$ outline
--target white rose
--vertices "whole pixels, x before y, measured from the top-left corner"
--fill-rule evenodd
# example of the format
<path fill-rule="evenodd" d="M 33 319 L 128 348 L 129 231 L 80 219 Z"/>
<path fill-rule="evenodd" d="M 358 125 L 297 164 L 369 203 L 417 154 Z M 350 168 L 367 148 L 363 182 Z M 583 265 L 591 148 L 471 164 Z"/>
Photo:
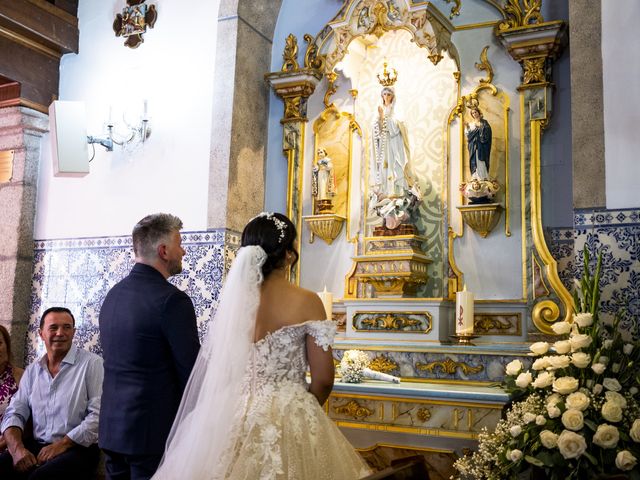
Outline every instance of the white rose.
<path fill-rule="evenodd" d="M 593 317 L 591 313 L 579 313 L 575 315 L 574 316 L 574 322 L 578 324 L 581 327 L 587 327 L 593 324 Z"/>
<path fill-rule="evenodd" d="M 556 418 L 560 416 L 561 414 L 561 410 L 555 405 L 547 405 L 546 409 L 548 414 L 550 418 Z"/>
<path fill-rule="evenodd" d="M 605 393 L 606 401 L 608 402 L 615 403 L 613 404 L 617 405 L 623 409 L 627 407 L 627 401 L 624 396 L 614 391 L 608 391 Z"/>
<path fill-rule="evenodd" d="M 549 344 L 546 342 L 537 342 L 532 344 L 531 344 L 529 348 L 535 355 L 542 355 L 546 353 L 549 349 Z"/>
<path fill-rule="evenodd" d="M 589 364 L 591 360 L 591 356 L 589 354 L 582 352 L 576 352 L 571 355 L 571 363 L 579 368 L 586 368 Z"/>
<path fill-rule="evenodd" d="M 601 363 L 605 365 L 605 366 L 608 365 L 609 361 L 609 357 L 605 356 L 600 356 L 599 361 Z"/>
<path fill-rule="evenodd" d="M 611 348 L 613 344 L 613 340 L 612 339 L 608 339 L 603 342 L 603 348 L 605 349 L 609 349 Z"/>
<path fill-rule="evenodd" d="M 603 405 L 601 409 L 601 413 L 604 419 L 610 422 L 614 422 L 614 423 L 622 421 L 622 410 L 620 406 L 610 401 L 606 401 Z"/>
<path fill-rule="evenodd" d="M 553 347 L 555 351 L 559 354 L 564 354 L 568 353 L 571 349 L 571 345 L 569 341 L 567 340 L 561 340 L 563 341 L 558 341 L 553 344 Z"/>
<path fill-rule="evenodd" d="M 605 389 L 617 392 L 621 390 L 622 388 L 621 384 L 619 383 L 617 379 L 613 378 L 604 378 L 602 383 Z"/>
<path fill-rule="evenodd" d="M 548 368 L 553 369 L 560 369 L 568 367 L 570 363 L 570 357 L 566 355 L 558 355 L 549 357 L 549 361 L 550 365 Z"/>
<path fill-rule="evenodd" d="M 564 399 L 563 398 L 560 394 L 556 393 L 551 393 L 546 399 L 546 405 L 555 405 L 562 401 Z"/>
<path fill-rule="evenodd" d="M 549 361 L 549 357 L 545 356 L 537 359 L 533 362 L 532 367 L 535 370 L 541 370 L 545 369 L 550 365 Z"/>
<path fill-rule="evenodd" d="M 633 470 L 637 463 L 636 457 L 632 453 L 627 450 L 621 450 L 617 455 L 615 461 L 616 467 L 624 471 L 628 471 Z"/>
<path fill-rule="evenodd" d="M 557 335 L 561 335 L 569 333 L 571 329 L 571 324 L 567 322 L 563 321 L 559 322 L 555 322 L 550 326 Z"/>
<path fill-rule="evenodd" d="M 516 359 L 507 364 L 505 370 L 507 375 L 511 375 L 512 376 L 517 374 L 522 370 L 523 366 L 522 362 L 520 360 Z"/>
<path fill-rule="evenodd" d="M 619 434 L 618 429 L 614 426 L 606 424 L 602 424 L 598 426 L 596 431 L 593 437 L 593 443 L 601 447 L 606 449 L 610 449 L 615 448 L 619 440 Z"/>
<path fill-rule="evenodd" d="M 579 383 L 577 379 L 573 377 L 568 376 L 558 378 L 553 381 L 553 391 L 565 395 L 573 392 L 578 389 Z"/>
<path fill-rule="evenodd" d="M 575 351 L 588 346 L 593 342 L 591 336 L 584 334 L 575 334 L 569 339 L 571 346 L 572 350 Z"/>
<path fill-rule="evenodd" d="M 558 443 L 558 435 L 548 430 L 543 430 L 540 434 L 540 439 L 543 446 L 550 449 L 556 447 Z"/>
<path fill-rule="evenodd" d="M 540 426 L 545 425 L 547 421 L 545 417 L 542 415 L 537 415 L 535 421 L 536 425 Z"/>
<path fill-rule="evenodd" d="M 525 424 L 533 423 L 532 422 L 536 420 L 536 415 L 532 413 L 528 412 L 527 412 L 523 415 L 522 419 Z"/>
<path fill-rule="evenodd" d="M 515 449 L 510 451 L 509 451 L 507 455 L 509 459 L 513 462 L 516 462 L 523 458 L 523 453 L 521 450 Z"/>
<path fill-rule="evenodd" d="M 638 392 L 638 388 L 634 386 L 629 389 L 630 394 L 632 395 L 636 395 Z"/>
<path fill-rule="evenodd" d="M 536 378 L 531 385 L 536 388 L 543 388 L 547 387 L 553 383 L 555 377 L 552 373 L 548 372 L 541 372 Z"/>
<path fill-rule="evenodd" d="M 568 430 L 564 430 L 560 435 L 557 442 L 559 451 L 565 459 L 579 458 L 585 451 L 587 446 L 583 436 Z"/>
<path fill-rule="evenodd" d="M 562 415 L 561 419 L 562 423 L 567 430 L 577 431 L 583 428 L 584 424 L 584 418 L 582 412 L 578 410 L 569 408 Z"/>
<path fill-rule="evenodd" d="M 605 371 L 606 367 L 604 364 L 600 363 L 596 363 L 591 366 L 591 367 L 594 372 L 599 375 L 603 373 Z"/>
<path fill-rule="evenodd" d="M 566 404 L 567 408 L 571 409 L 575 409 L 580 411 L 584 411 L 590 404 L 590 400 L 588 396 L 581 392 L 574 392 L 567 396 L 566 400 Z"/>
<path fill-rule="evenodd" d="M 593 393 L 596 395 L 600 394 L 602 392 L 603 388 L 602 384 L 595 384 L 593 387 Z"/>
<path fill-rule="evenodd" d="M 515 425 L 511 427 L 509 431 L 510 431 L 511 436 L 515 438 L 515 437 L 519 436 L 522 431 L 522 429 L 519 425 Z"/>
<path fill-rule="evenodd" d="M 633 423 L 631 428 L 630 431 L 630 436 L 634 442 L 639 443 L 640 443 L 640 419 L 636 419 Z"/>
<path fill-rule="evenodd" d="M 531 383 L 532 379 L 532 374 L 529 372 L 522 372 L 524 373 L 520 373 L 516 379 L 515 383 L 518 387 L 523 388 L 525 388 Z"/>
<path fill-rule="evenodd" d="M 632 353 L 634 346 L 633 344 L 628 343 L 623 346 L 623 350 L 624 354 L 629 355 Z"/>

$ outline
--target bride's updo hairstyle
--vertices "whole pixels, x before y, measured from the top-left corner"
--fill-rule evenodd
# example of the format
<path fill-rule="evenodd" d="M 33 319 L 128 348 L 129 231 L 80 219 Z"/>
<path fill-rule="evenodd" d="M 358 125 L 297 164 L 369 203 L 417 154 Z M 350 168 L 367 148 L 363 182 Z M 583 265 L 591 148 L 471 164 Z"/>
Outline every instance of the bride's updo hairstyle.
<path fill-rule="evenodd" d="M 287 252 L 292 252 L 295 258 L 292 265 L 297 262 L 299 256 L 294 246 L 297 233 L 294 225 L 286 216 L 279 213 L 271 213 L 263 212 L 251 220 L 245 227 L 242 233 L 241 242 L 241 247 L 255 245 L 261 246 L 268 256 L 262 268 L 262 272 L 265 280 L 273 270 L 284 267 Z"/>

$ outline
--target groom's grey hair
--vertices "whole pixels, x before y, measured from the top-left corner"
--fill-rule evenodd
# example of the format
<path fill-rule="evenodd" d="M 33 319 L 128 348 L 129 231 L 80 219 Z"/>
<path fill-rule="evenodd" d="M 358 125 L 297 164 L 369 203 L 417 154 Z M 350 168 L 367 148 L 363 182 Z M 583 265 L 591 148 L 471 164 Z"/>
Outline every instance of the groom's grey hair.
<path fill-rule="evenodd" d="M 158 213 L 149 215 L 140 220 L 134 227 L 132 234 L 134 252 L 136 257 L 150 259 L 157 257 L 157 247 L 163 241 L 174 231 L 179 232 L 183 225 L 181 219 L 174 215 L 163 213 Z"/>

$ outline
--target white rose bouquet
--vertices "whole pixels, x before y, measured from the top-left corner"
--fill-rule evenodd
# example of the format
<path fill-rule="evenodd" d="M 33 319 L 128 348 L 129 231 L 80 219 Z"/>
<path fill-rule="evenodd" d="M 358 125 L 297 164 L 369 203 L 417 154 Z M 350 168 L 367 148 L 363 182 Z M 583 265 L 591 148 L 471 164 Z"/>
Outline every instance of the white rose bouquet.
<path fill-rule="evenodd" d="M 368 368 L 370 362 L 369 358 L 365 352 L 358 350 L 347 350 L 344 353 L 340 363 L 339 370 L 342 376 L 342 380 L 347 383 L 358 383 L 362 382 L 363 378 L 367 378 L 395 383 L 400 383 L 400 378 L 380 372 Z"/>
<path fill-rule="evenodd" d="M 640 345 L 636 342 L 626 342 L 618 330 L 618 318 L 610 325 L 603 325 L 598 318 L 599 288 L 601 257 L 597 259 L 594 276 L 590 272 L 588 251 L 584 250 L 584 273 L 574 299 L 576 310 L 571 322 L 560 321 L 551 326 L 559 338 L 554 342 L 537 342 L 531 345 L 531 355 L 535 358 L 529 370 L 519 359 L 507 364 L 503 386 L 512 396 L 514 402 L 492 434 L 486 431 L 480 434 L 478 451 L 457 461 L 454 465 L 463 479 L 497 479 L 519 478 L 528 471 L 532 472 L 531 478 L 544 478 L 557 480 L 606 478 L 607 474 L 619 474 L 633 480 L 640 480 L 640 404 L 638 400 Z"/>

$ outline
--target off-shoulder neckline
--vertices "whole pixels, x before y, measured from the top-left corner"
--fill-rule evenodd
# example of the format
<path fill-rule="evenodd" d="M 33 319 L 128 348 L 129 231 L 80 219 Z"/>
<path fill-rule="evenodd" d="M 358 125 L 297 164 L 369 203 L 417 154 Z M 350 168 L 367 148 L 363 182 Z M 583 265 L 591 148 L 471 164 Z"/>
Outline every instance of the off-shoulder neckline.
<path fill-rule="evenodd" d="M 323 320 L 308 320 L 300 323 L 285 325 L 274 330 L 266 333 L 262 338 L 252 343 L 254 346 L 259 344 L 268 338 L 283 330 L 291 328 L 295 328 L 303 326 L 310 323 L 314 323 L 333 322 L 332 320 L 327 319 Z"/>

